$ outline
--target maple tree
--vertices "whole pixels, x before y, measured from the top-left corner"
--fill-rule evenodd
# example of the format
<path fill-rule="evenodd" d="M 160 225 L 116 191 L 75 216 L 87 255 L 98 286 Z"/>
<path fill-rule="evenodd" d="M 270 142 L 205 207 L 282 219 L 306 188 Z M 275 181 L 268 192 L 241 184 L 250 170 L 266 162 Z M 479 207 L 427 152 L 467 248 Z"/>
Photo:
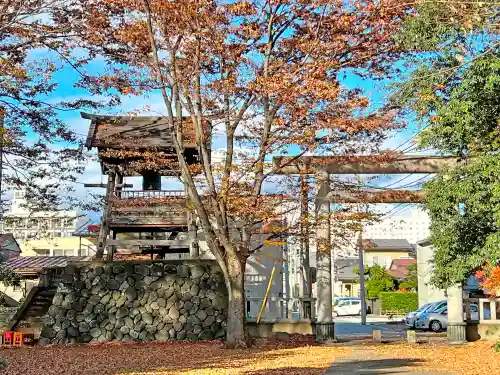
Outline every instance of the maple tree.
<path fill-rule="evenodd" d="M 0 0 L 0 141 L 2 165 L 2 192 L 9 188 L 21 188 L 25 190 L 28 200 L 33 202 L 31 209 L 55 209 L 68 195 L 60 192 L 68 192 L 76 179 L 75 175 L 82 172 L 87 158 L 77 134 L 60 118 L 62 113 L 81 108 L 99 108 L 103 103 L 80 99 L 68 100 L 57 100 L 54 96 L 59 85 L 60 77 L 56 77 L 57 71 L 70 64 L 75 69 L 87 59 L 72 58 L 72 49 L 66 25 L 55 22 L 54 17 L 61 14 L 71 2 L 59 0 Z"/>
<path fill-rule="evenodd" d="M 500 296 L 500 266 L 485 265 L 481 270 L 476 272 L 475 277 L 480 281 L 480 285 L 487 290 L 490 295 L 495 296 Z"/>
<path fill-rule="evenodd" d="M 80 84 L 98 95 L 117 91 L 125 95 L 160 93 L 171 131 L 181 179 L 185 185 L 209 247 L 221 267 L 229 293 L 227 346 L 246 345 L 247 340 L 244 319 L 244 272 L 246 260 L 255 249 L 252 243 L 254 235 L 262 232 L 263 222 L 283 222 L 283 215 L 293 203 L 290 199 L 267 201 L 264 194 L 270 190 L 297 196 L 300 189 L 296 178 L 275 177 L 275 173 L 284 165 L 272 166 L 271 155 L 288 154 L 296 158 L 307 153 L 342 155 L 376 153 L 387 129 L 394 127 L 389 115 L 384 111 L 372 112 L 368 99 L 361 90 L 347 87 L 342 76 L 351 74 L 384 78 L 396 55 L 391 36 L 401 22 L 405 9 L 395 1 L 356 1 L 344 2 L 329 0 L 303 1 L 232 1 L 182 0 L 173 2 L 156 0 L 80 0 L 78 6 L 68 8 L 71 15 L 64 19 L 78 38 L 79 46 L 105 58 L 110 67 L 98 75 L 85 77 Z M 182 144 L 186 128 L 193 129 L 200 159 L 199 168 L 193 171 L 184 158 Z M 216 154 L 212 148 L 217 141 L 219 146 Z M 287 227 L 280 235 L 289 233 Z"/>

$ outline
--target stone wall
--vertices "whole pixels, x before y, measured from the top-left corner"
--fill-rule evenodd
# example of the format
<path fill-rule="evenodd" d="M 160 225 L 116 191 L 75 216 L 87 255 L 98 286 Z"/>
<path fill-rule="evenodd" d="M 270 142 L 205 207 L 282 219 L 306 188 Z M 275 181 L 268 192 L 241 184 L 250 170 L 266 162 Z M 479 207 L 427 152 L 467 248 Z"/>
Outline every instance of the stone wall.
<path fill-rule="evenodd" d="M 227 311 L 227 292 L 220 269 L 214 261 L 184 261 L 103 262 L 68 266 L 58 285 L 52 304 L 43 320 L 40 344 L 120 340 L 159 340 L 206 339 L 223 338 L 225 334 Z"/>

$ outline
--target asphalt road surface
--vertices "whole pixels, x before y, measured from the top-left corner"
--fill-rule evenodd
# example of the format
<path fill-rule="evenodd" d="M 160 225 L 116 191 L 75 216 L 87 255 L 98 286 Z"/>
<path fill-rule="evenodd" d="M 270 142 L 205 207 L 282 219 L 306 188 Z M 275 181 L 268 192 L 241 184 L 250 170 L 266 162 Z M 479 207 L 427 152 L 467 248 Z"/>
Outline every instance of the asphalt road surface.
<path fill-rule="evenodd" d="M 366 325 L 361 325 L 360 317 L 339 317 L 334 319 L 336 335 L 340 338 L 360 338 L 370 336 L 372 335 L 373 330 L 381 330 L 383 337 L 394 339 L 399 338 L 405 338 L 407 327 L 401 322 L 393 321 L 386 318 L 372 318 L 368 317 Z"/>

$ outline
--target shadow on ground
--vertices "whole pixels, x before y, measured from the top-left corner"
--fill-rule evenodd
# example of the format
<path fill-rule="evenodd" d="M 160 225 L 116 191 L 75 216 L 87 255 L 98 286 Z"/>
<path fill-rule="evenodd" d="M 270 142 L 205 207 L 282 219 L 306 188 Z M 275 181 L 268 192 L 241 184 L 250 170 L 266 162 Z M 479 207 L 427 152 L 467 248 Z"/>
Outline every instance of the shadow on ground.
<path fill-rule="evenodd" d="M 417 360 L 388 359 L 372 360 L 357 360 L 353 359 L 352 361 L 341 362 L 337 362 L 324 374 L 329 375 L 342 375 L 361 374 L 365 375 L 404 374 L 416 374 L 412 372 L 411 367 L 419 366 L 417 365 L 421 362 Z M 291 374 L 295 375 L 310 374 L 312 369 L 296 367 L 287 367 L 289 368 L 270 369 L 246 372 L 249 375 L 287 375 Z M 403 367 L 410 369 L 402 370 Z"/>
<path fill-rule="evenodd" d="M 418 367 L 423 361 L 415 359 L 381 359 L 371 360 L 354 359 L 347 361 L 342 361 L 334 363 L 330 370 L 325 375 L 344 375 L 351 374 L 376 375 L 391 374 L 411 374 L 420 373 L 417 368 L 412 369 L 412 367 Z"/>

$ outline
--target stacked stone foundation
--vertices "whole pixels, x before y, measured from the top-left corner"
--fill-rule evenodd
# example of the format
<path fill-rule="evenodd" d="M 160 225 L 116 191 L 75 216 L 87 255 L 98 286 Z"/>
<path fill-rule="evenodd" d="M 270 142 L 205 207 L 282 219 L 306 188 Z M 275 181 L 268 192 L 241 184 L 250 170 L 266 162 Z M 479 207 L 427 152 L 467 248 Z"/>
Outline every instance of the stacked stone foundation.
<path fill-rule="evenodd" d="M 39 344 L 55 343 L 60 344 L 120 340 L 207 340 L 224 338 L 226 334 L 227 306 L 227 292 L 221 271 L 214 261 L 187 261 L 118 262 L 103 262 L 68 266 L 57 284 L 57 291 L 47 315 L 43 318 Z"/>

